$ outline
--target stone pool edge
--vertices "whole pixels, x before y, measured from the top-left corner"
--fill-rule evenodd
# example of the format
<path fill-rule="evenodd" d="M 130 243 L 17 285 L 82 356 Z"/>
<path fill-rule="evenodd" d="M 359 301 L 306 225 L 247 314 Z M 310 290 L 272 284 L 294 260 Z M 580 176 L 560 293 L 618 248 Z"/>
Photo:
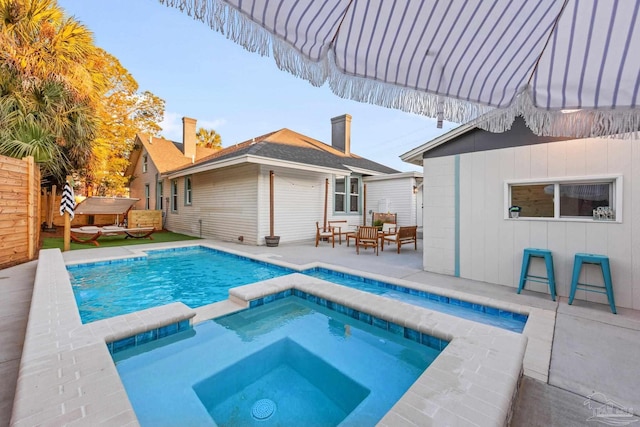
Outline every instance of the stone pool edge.
<path fill-rule="evenodd" d="M 197 321 L 243 309 L 248 302 L 242 292 L 271 293 L 282 286 L 293 287 L 291 283 L 272 283 L 295 280 L 295 288 L 319 295 L 327 291 L 332 301 L 341 292 L 358 296 L 350 301 L 335 301 L 345 305 L 368 312 L 377 304 L 381 316 L 387 316 L 393 321 L 451 341 L 445 350 L 379 424 L 384 425 L 419 425 L 411 419 L 429 417 L 437 424 L 450 424 L 454 419 L 468 421 L 470 416 L 479 425 L 505 425 L 508 421 L 514 396 L 521 375 L 527 337 L 461 319 L 409 305 L 336 285 L 324 283 L 322 289 L 317 286 L 318 279 L 296 274 L 232 289 L 229 300 L 192 310 L 180 303 L 176 303 L 85 325 L 81 323 L 62 254 L 57 250 L 43 250 L 40 254 L 11 423 L 16 426 L 46 424 L 92 425 L 104 423 L 122 425 L 139 425 L 104 340 L 116 340 L 169 323 L 192 318 Z M 384 314 L 390 306 L 401 307 L 397 312 Z M 495 391 L 498 385 L 506 390 L 501 394 Z M 437 327 L 437 318 L 445 322 Z M 504 357 L 516 362 L 507 364 Z M 487 419 L 484 413 L 495 414 Z"/>

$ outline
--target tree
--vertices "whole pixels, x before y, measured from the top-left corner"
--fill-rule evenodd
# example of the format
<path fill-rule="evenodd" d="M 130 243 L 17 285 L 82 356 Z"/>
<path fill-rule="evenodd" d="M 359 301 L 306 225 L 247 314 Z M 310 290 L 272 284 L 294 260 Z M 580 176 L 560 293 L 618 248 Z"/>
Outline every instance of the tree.
<path fill-rule="evenodd" d="M 210 130 L 200 127 L 196 133 L 196 136 L 198 140 L 198 144 L 208 148 L 221 149 L 222 147 L 222 140 L 220 135 L 213 129 Z"/>
<path fill-rule="evenodd" d="M 32 154 L 43 170 L 43 176 L 57 183 L 63 182 L 66 175 L 73 174 L 97 188 L 99 194 L 107 195 L 123 193 L 126 182 L 123 175 L 136 132 L 145 132 L 157 136 L 164 113 L 164 101 L 149 92 L 138 93 L 138 84 L 117 59 L 95 45 L 90 31 L 72 18 L 67 17 L 54 0 L 0 0 L 0 153 L 19 158 Z"/>
<path fill-rule="evenodd" d="M 92 36 L 89 30 L 71 18 L 66 18 L 54 0 L 0 0 L 0 153 L 16 157 L 32 154 L 42 167 L 43 176 L 51 175 L 60 183 L 65 175 L 86 165 L 91 156 L 91 143 L 97 123 L 95 119 L 95 109 L 104 90 L 104 83 Z"/>
<path fill-rule="evenodd" d="M 142 132 L 156 137 L 161 129 L 159 125 L 164 116 L 164 101 L 148 91 L 138 93 L 138 84 L 131 74 L 122 66 L 118 59 L 103 50 L 99 50 L 104 76 L 108 87 L 98 110 L 98 127 L 93 149 L 93 158 L 88 169 L 84 172 L 83 177 L 91 192 L 100 195 L 118 195 L 124 193 L 127 183 L 124 172 L 129 163 L 129 155 L 132 150 L 136 134 Z"/>

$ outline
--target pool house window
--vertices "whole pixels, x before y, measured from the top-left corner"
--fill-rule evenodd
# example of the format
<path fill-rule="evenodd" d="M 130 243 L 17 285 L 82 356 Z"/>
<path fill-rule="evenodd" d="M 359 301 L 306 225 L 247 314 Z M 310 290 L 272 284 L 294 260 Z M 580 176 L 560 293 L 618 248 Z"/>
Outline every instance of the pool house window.
<path fill-rule="evenodd" d="M 143 155 L 142 168 L 142 172 L 145 173 L 148 171 L 148 157 L 145 153 L 145 155 Z"/>
<path fill-rule="evenodd" d="M 150 186 L 149 184 L 145 184 L 144 194 L 145 196 L 145 209 L 148 210 L 150 209 Z"/>
<path fill-rule="evenodd" d="M 535 181 L 529 180 L 507 182 L 505 186 L 507 206 L 505 206 L 505 214 L 513 206 L 520 207 L 519 218 L 561 219 L 572 220 L 610 220 L 621 221 L 621 212 L 622 176 L 608 176 L 606 177 L 549 179 Z"/>
<path fill-rule="evenodd" d="M 185 177 L 184 185 L 185 187 L 184 202 L 187 206 L 192 204 L 192 177 L 190 176 L 186 176 L 188 177 Z"/>
<path fill-rule="evenodd" d="M 178 206 L 178 182 L 177 180 L 173 180 L 172 182 L 171 180 L 171 208 L 172 212 L 177 212 Z"/>
<path fill-rule="evenodd" d="M 334 184 L 334 211 L 338 213 L 360 213 L 360 177 L 336 177 Z"/>
<path fill-rule="evenodd" d="M 161 210 L 161 212 L 164 208 L 163 197 L 163 186 L 161 181 L 159 181 L 158 183 L 157 181 L 156 199 L 156 203 L 157 209 Z"/>

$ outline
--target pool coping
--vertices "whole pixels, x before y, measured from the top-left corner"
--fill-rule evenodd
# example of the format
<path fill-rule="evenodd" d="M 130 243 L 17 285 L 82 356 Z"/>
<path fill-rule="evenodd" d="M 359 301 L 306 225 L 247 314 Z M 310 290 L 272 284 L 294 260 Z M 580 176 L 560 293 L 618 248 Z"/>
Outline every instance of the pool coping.
<path fill-rule="evenodd" d="M 365 275 L 376 280 L 417 288 L 473 302 L 530 315 L 522 335 L 333 284 L 298 273 L 232 289 L 228 300 L 192 310 L 179 302 L 85 325 L 81 323 L 62 254 L 56 249 L 40 251 L 40 253 L 14 404 L 11 426 L 23 426 L 44 423 L 78 425 L 110 424 L 139 425 L 105 342 L 125 338 L 151 329 L 186 320 L 196 323 L 246 308 L 252 298 L 266 295 L 288 286 L 320 296 L 325 295 L 334 301 L 450 341 L 449 345 L 389 413 L 380 421 L 380 425 L 424 425 L 424 417 L 430 418 L 434 424 L 507 425 L 521 374 L 547 379 L 555 312 L 499 302 L 455 291 L 448 291 L 423 284 L 373 275 Z M 262 256 L 252 255 L 206 243 L 190 243 L 167 247 L 203 246 L 297 270 L 319 267 L 360 275 L 364 273 L 321 263 L 299 266 Z M 100 260 L 145 256 L 144 251 L 131 250 L 132 256 L 95 259 Z"/>

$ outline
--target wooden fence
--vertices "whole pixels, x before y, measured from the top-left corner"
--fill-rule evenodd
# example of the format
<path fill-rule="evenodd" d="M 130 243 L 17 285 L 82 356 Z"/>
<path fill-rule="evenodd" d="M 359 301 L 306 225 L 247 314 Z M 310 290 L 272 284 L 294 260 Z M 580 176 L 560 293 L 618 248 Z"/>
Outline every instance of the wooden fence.
<path fill-rule="evenodd" d="M 29 157 L 18 159 L 0 156 L 0 269 L 34 259 L 37 253 L 40 235 L 40 171 L 33 158 Z"/>

